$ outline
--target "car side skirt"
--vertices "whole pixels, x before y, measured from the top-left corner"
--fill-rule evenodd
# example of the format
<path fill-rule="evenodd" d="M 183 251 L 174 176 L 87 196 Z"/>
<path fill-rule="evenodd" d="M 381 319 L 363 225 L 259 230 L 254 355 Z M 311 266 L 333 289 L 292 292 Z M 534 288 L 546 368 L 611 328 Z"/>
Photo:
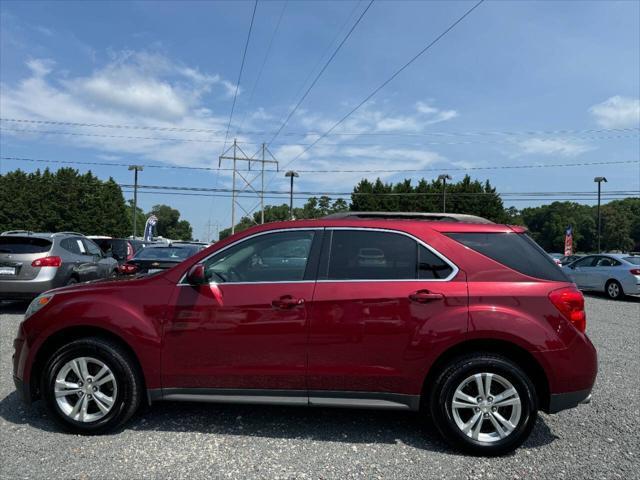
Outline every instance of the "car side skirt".
<path fill-rule="evenodd" d="M 238 389 L 183 388 L 167 388 L 163 389 L 148 389 L 148 398 L 150 403 L 163 400 L 220 403 L 283 405 L 292 405 L 314 407 L 334 407 L 383 409 L 417 411 L 420 405 L 420 395 L 411 395 L 382 392 L 324 391 L 286 390 Z"/>

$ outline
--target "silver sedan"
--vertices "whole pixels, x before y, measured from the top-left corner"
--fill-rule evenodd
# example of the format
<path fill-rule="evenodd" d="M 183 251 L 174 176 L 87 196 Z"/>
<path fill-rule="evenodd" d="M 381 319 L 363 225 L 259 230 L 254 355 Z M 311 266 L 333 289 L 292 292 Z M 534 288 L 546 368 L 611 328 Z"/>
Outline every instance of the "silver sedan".
<path fill-rule="evenodd" d="M 627 254 L 601 254 L 586 256 L 572 263 L 562 267 L 563 271 L 568 275 L 581 290 L 604 292 L 609 298 L 616 299 L 620 298 L 627 294 L 640 294 L 640 257 Z"/>

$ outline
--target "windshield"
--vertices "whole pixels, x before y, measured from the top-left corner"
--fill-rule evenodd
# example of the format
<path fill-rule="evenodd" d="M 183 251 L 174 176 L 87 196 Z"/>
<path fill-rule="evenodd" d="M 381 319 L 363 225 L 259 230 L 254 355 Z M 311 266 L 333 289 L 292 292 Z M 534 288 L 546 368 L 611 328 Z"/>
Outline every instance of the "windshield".
<path fill-rule="evenodd" d="M 160 247 L 144 248 L 135 255 L 134 259 L 143 260 L 157 260 L 174 261 L 179 262 L 189 257 L 198 251 L 197 247 L 187 246 L 183 247 Z"/>

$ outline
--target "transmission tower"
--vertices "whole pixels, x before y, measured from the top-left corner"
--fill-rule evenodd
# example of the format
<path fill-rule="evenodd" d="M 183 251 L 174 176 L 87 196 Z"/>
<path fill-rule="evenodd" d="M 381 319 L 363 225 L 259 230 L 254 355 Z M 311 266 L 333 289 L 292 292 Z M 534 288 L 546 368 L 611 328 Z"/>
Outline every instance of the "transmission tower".
<path fill-rule="evenodd" d="M 264 223 L 264 177 L 266 164 L 274 164 L 278 172 L 278 162 L 264 142 L 260 148 L 251 158 L 246 154 L 234 139 L 233 144 L 219 156 L 219 168 L 224 160 L 233 160 L 232 189 L 232 223 L 231 230 L 232 234 L 235 233 L 236 215 L 236 207 L 240 208 L 249 219 L 255 221 L 251 214 L 259 207 L 261 214 L 261 223 Z M 244 192 L 253 192 L 259 201 L 247 209 L 238 198 L 237 194 Z M 238 162 L 246 162 L 248 169 L 242 169 L 238 168 Z M 259 170 L 252 170 L 252 165 L 259 163 Z M 241 187 L 236 188 L 237 176 L 241 181 Z M 260 181 L 260 187 L 258 191 L 254 186 L 259 179 Z M 246 201 L 246 196 L 241 197 L 247 202 Z"/>

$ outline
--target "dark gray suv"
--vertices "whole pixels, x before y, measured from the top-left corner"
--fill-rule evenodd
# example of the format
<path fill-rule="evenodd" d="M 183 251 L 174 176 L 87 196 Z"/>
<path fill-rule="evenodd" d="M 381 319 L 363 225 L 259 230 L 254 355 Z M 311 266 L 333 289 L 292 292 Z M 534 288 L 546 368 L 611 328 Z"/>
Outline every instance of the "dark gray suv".
<path fill-rule="evenodd" d="M 72 232 L 48 233 L 36 233 L 24 231 L 11 231 L 0 234 L 0 300 L 16 300 L 32 298 L 45 291 L 70 284 L 115 276 L 118 261 L 105 255 L 95 243 L 81 234 Z"/>

